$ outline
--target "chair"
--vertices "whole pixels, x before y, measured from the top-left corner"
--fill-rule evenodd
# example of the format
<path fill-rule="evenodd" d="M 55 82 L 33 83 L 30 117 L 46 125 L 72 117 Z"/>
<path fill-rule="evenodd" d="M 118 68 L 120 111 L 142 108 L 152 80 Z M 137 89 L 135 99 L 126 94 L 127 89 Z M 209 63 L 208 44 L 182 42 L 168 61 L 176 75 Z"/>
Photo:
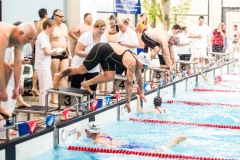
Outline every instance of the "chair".
<path fill-rule="evenodd" d="M 24 80 L 28 78 L 32 78 L 33 74 L 33 66 L 30 64 L 24 64 L 23 67 L 23 71 L 24 71 L 21 77 L 21 82 L 23 86 L 24 89 Z"/>

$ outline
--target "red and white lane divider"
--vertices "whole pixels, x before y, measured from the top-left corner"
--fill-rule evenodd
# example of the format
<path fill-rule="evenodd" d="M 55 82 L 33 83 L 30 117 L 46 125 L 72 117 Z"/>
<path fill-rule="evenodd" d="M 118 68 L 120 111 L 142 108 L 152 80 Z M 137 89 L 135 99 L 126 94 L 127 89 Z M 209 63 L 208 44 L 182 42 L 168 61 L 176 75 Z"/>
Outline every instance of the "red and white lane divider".
<path fill-rule="evenodd" d="M 215 128 L 231 129 L 237 130 L 240 130 L 240 126 L 223 125 L 217 124 L 207 124 L 201 123 L 185 122 L 169 121 L 161 120 L 145 119 L 135 118 L 131 118 L 128 120 L 135 122 L 139 122 L 152 123 L 167 124 L 181 125 L 196 126 L 204 127 Z"/>
<path fill-rule="evenodd" d="M 240 90 L 228 90 L 214 89 L 200 88 L 194 88 L 193 91 L 197 91 L 208 92 L 240 92 Z"/>
<path fill-rule="evenodd" d="M 177 102 L 186 104 L 191 105 L 211 105 L 220 106 L 235 107 L 240 107 L 240 104 L 226 104 L 222 103 L 208 102 L 197 102 L 191 101 L 177 100 L 167 100 L 167 103 L 171 104 L 172 103 Z"/>
<path fill-rule="evenodd" d="M 200 157 L 198 156 L 180 155 L 174 154 L 158 153 L 154 152 L 138 151 L 126 150 L 122 149 L 118 149 L 100 148 L 89 147 L 75 146 L 68 146 L 68 150 L 80 151 L 91 152 L 99 153 L 114 154 L 131 155 L 142 156 L 151 157 L 155 157 L 167 159 L 183 159 L 200 160 L 234 160 L 231 158 L 232 159 L 220 158 Z"/>

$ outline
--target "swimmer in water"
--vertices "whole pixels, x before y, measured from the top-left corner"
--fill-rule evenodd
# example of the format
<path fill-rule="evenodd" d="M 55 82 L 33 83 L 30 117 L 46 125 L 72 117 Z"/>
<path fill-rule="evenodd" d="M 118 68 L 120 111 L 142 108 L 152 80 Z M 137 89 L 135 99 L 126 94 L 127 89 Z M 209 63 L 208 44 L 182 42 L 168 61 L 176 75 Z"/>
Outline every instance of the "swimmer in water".
<path fill-rule="evenodd" d="M 93 139 L 94 143 L 94 144 L 110 148 L 120 148 L 131 149 L 144 148 L 149 149 L 150 147 L 143 146 L 143 144 L 139 143 L 130 143 L 125 141 L 119 140 L 107 134 L 103 133 L 101 133 L 100 125 L 94 121 L 93 121 L 88 124 L 86 129 L 85 130 L 85 131 L 87 138 Z M 184 136 L 179 136 L 170 140 L 170 142 L 163 146 L 157 146 L 154 148 L 150 148 L 153 149 L 155 150 L 153 151 L 161 151 L 172 147 L 186 140 L 188 138 Z"/>

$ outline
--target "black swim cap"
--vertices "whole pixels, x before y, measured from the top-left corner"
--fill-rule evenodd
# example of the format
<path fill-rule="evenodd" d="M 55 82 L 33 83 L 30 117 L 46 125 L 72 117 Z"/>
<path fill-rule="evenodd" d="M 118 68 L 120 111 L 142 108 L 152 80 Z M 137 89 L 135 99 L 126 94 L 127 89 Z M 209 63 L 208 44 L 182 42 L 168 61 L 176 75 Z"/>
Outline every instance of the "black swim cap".
<path fill-rule="evenodd" d="M 157 106 L 161 106 L 162 102 L 162 100 L 160 96 L 156 96 L 153 101 L 154 105 Z"/>

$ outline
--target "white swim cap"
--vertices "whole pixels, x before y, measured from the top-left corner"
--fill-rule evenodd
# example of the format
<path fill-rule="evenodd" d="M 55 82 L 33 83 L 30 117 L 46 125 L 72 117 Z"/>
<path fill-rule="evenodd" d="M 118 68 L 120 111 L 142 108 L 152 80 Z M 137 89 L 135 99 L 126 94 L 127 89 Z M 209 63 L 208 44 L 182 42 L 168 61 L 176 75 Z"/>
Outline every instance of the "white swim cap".
<path fill-rule="evenodd" d="M 87 130 L 92 133 L 99 133 L 101 129 L 100 130 L 99 124 L 94 121 L 90 122 L 87 126 L 86 130 Z"/>
<path fill-rule="evenodd" d="M 138 57 L 138 61 L 142 64 L 148 66 L 150 65 L 151 59 L 149 54 L 148 53 L 140 52 L 137 57 Z"/>

